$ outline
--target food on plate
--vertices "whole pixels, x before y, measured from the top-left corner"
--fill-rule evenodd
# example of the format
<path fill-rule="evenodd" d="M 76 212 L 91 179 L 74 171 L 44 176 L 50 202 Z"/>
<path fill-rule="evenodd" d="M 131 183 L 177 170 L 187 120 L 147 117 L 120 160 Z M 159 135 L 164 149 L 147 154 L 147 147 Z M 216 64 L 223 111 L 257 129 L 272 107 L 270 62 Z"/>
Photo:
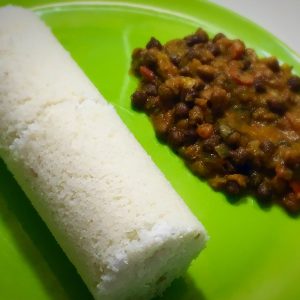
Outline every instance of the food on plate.
<path fill-rule="evenodd" d="M 15 7 L 0 8 L 0 154 L 22 188 L 86 283 L 95 299 L 147 299 L 162 292 L 173 279 L 181 275 L 203 247 L 207 237 L 203 227 L 181 199 L 120 119 L 112 106 L 108 104 L 48 29 L 34 13 Z"/>
<path fill-rule="evenodd" d="M 259 58 L 253 49 L 247 48 L 241 40 L 228 38 L 222 33 L 217 34 L 211 40 L 205 30 L 199 29 L 194 33 L 181 39 L 174 39 L 163 45 L 152 37 L 144 49 L 138 48 L 132 52 L 132 70 L 141 80 L 138 89 L 132 94 L 132 103 L 135 108 L 144 111 L 149 115 L 158 136 L 172 147 L 184 160 L 193 172 L 208 181 L 213 188 L 224 191 L 232 195 L 253 194 L 264 204 L 277 202 L 293 213 L 300 211 L 300 78 L 291 72 L 292 68 L 285 64 L 280 65 L 275 57 Z"/>

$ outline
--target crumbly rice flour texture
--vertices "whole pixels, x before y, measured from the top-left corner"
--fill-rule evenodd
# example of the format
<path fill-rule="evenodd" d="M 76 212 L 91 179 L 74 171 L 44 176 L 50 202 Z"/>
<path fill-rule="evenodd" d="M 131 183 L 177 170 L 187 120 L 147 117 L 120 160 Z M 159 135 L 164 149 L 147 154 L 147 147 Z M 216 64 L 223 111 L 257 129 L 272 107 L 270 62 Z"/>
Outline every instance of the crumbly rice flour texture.
<path fill-rule="evenodd" d="M 205 230 L 122 122 L 111 105 L 109 105 L 69 55 L 58 42 L 51 32 L 35 14 L 22 8 L 9 6 L 0 9 L 0 153 L 6 164 L 73 264 L 96 299 L 148 299 L 164 290 L 173 279 L 181 275 L 204 246 L 207 238 Z"/>

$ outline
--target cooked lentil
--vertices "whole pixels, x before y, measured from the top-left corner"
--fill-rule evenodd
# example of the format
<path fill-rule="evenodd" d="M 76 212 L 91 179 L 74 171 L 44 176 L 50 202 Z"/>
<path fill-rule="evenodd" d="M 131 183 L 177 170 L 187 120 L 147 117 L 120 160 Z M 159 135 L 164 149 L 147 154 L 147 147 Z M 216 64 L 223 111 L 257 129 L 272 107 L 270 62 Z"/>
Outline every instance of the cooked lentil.
<path fill-rule="evenodd" d="M 247 48 L 241 40 L 233 40 L 220 33 L 210 39 L 204 30 L 198 29 L 195 33 L 180 39 L 172 40 L 163 45 L 152 36 L 145 49 L 137 48 L 132 53 L 132 70 L 141 80 L 138 89 L 132 94 L 132 103 L 135 108 L 146 112 L 150 116 L 158 137 L 167 143 L 182 157 L 193 172 L 201 177 L 206 178 L 212 187 L 233 195 L 254 194 L 259 201 L 266 203 L 277 202 L 291 212 L 300 212 L 300 78 L 291 72 L 292 68 L 285 64 L 280 65 L 276 57 L 259 58 L 253 49 Z"/>

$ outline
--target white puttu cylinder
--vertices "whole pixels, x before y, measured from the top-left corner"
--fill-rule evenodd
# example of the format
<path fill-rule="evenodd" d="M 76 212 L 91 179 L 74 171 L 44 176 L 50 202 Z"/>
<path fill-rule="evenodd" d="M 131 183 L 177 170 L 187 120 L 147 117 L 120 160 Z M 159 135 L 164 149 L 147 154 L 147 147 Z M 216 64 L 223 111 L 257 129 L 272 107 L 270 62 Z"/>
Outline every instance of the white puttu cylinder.
<path fill-rule="evenodd" d="M 175 278 L 181 275 L 203 247 L 206 240 L 205 230 L 121 121 L 112 106 L 108 104 L 44 24 L 31 12 L 15 7 L 0 8 L 0 154 L 22 188 L 88 286 L 95 299 L 147 299 L 162 291 Z"/>

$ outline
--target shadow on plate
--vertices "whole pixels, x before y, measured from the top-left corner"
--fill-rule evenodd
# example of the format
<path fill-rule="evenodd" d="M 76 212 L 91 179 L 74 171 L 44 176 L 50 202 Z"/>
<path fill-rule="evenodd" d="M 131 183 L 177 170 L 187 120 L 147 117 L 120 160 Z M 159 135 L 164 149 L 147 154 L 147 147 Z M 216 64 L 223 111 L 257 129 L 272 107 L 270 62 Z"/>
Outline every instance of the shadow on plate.
<path fill-rule="evenodd" d="M 13 237 L 15 238 L 16 244 L 31 266 L 37 273 L 45 287 L 50 298 L 55 299 L 61 299 L 63 295 L 57 295 L 56 287 L 48 283 L 47 274 L 32 249 L 28 244 L 28 241 L 24 239 L 23 229 L 35 247 L 40 253 L 48 265 L 51 271 L 59 282 L 68 298 L 73 300 L 92 299 L 91 295 L 73 266 L 65 255 L 48 229 L 12 176 L 7 170 L 5 164 L 0 159 L 0 218 L 6 222 L 6 226 L 11 232 Z M 21 225 L 22 229 L 18 226 L 15 226 L 16 221 Z"/>
<path fill-rule="evenodd" d="M 203 294 L 194 284 L 191 278 L 187 276 L 183 277 L 185 278 L 176 279 L 172 284 L 164 293 L 162 297 L 158 297 L 152 300 L 205 300 L 205 296 Z"/>
<path fill-rule="evenodd" d="M 239 206 L 245 204 L 250 201 L 255 201 L 263 212 L 269 212 L 276 206 L 278 206 L 282 211 L 282 212 L 288 216 L 293 219 L 300 219 L 300 213 L 298 212 L 292 213 L 294 212 L 290 212 L 281 205 L 280 204 L 267 199 L 265 201 L 261 199 L 255 198 L 257 197 L 250 195 L 252 194 L 246 195 L 236 196 L 223 194 L 228 202 L 232 205 L 237 206 Z"/>

